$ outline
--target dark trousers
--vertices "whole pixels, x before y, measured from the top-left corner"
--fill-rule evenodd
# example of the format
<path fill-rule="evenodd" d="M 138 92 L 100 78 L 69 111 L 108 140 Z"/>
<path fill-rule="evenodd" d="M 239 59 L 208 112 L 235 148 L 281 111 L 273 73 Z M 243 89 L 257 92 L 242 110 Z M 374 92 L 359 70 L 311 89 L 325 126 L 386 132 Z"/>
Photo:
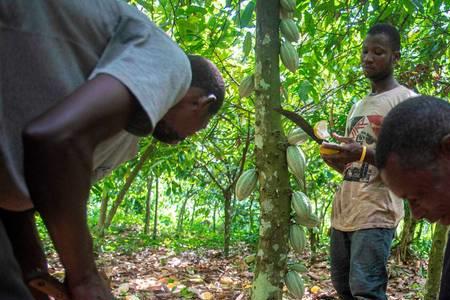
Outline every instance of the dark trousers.
<path fill-rule="evenodd" d="M 10 243 L 3 225 L 3 223 L 0 218 L 0 300 L 31 300 L 33 299 L 22 279 L 22 275 L 19 266 L 16 261 Z"/>
<path fill-rule="evenodd" d="M 333 285 L 341 298 L 345 300 L 362 299 L 375 299 L 386 300 L 386 289 L 388 280 L 388 276 L 386 266 L 395 229 L 387 229 L 381 228 L 367 229 L 350 232 L 343 232 L 332 228 L 331 235 L 330 255 L 331 261 L 331 277 Z"/>
<path fill-rule="evenodd" d="M 444 257 L 442 273 L 440 289 L 439 300 L 450 300 L 450 231 L 449 234 L 446 248 Z"/>

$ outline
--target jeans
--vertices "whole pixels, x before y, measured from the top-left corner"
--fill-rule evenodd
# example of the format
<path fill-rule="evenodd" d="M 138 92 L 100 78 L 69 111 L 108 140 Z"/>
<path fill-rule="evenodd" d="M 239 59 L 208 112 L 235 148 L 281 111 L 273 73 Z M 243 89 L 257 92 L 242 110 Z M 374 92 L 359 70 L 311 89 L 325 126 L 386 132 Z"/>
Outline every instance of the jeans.
<path fill-rule="evenodd" d="M 10 243 L 3 225 L 3 223 L 0 218 L 0 300 L 29 300 L 33 299 L 23 281 L 21 271 L 14 257 Z"/>
<path fill-rule="evenodd" d="M 387 300 L 386 289 L 388 280 L 388 276 L 386 267 L 392 241 L 395 233 L 395 229 L 376 228 L 360 230 L 352 232 L 344 232 L 332 228 L 331 235 L 330 255 L 331 261 L 331 277 L 333 285 L 340 297 L 345 300 L 362 299 L 374 299 Z"/>
<path fill-rule="evenodd" d="M 450 231 L 449 234 L 446 248 L 444 257 L 440 289 L 439 300 L 449 300 L 450 298 Z"/>

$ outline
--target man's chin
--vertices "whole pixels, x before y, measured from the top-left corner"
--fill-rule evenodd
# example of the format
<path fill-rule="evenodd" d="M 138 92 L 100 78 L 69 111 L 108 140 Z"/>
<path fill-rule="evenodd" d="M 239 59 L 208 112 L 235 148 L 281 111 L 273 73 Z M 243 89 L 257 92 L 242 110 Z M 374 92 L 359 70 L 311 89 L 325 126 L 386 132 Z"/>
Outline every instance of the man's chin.
<path fill-rule="evenodd" d="M 159 141 L 166 144 L 175 145 L 179 143 L 185 139 L 179 139 L 169 138 L 165 136 L 163 136 L 153 135 L 154 138 Z"/>

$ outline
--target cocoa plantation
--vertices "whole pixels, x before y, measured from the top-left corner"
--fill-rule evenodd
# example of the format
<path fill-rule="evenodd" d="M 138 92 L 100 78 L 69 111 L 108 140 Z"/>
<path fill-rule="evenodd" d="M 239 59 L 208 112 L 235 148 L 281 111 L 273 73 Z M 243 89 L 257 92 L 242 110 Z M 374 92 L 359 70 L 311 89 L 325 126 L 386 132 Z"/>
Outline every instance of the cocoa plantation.
<path fill-rule="evenodd" d="M 360 100 L 374 93 L 371 74 L 381 51 L 368 38 L 386 33 L 367 33 L 376 24 L 390 24 L 398 30 L 402 49 L 391 51 L 392 75 L 398 84 L 417 94 L 435 96 L 448 101 L 450 93 L 450 0 L 330 0 L 206 0 L 118 0 L 127 3 L 147 16 L 188 54 L 202 55 L 215 64 L 223 76 L 226 91 L 223 105 L 204 130 L 174 146 L 161 143 L 151 136 L 140 139 L 136 157 L 126 162 L 91 187 L 87 209 L 87 221 L 93 237 L 93 248 L 99 270 L 116 299 L 242 299 L 263 300 L 299 299 L 340 299 L 332 275 L 330 246 L 336 209 L 335 196 L 342 188 L 343 181 L 355 183 L 365 169 L 364 187 L 379 179 L 372 156 L 383 118 L 350 118 Z M 414 218 L 407 201 L 400 199 L 396 202 L 403 212 L 399 222 L 392 226 L 393 238 L 388 246 L 386 298 L 391 299 L 438 299 L 442 269 L 448 234 L 448 226 Z M 341 172 L 326 159 L 343 152 L 338 148 L 347 143 L 345 139 L 368 123 L 372 129 L 357 134 L 353 142 L 363 145 L 353 161 L 361 164 L 359 169 L 348 166 Z M 48 259 L 49 273 L 59 283 L 64 282 L 65 273 L 44 223 L 38 214 L 37 225 Z M 375 52 L 373 66 L 365 62 L 364 54 Z"/>

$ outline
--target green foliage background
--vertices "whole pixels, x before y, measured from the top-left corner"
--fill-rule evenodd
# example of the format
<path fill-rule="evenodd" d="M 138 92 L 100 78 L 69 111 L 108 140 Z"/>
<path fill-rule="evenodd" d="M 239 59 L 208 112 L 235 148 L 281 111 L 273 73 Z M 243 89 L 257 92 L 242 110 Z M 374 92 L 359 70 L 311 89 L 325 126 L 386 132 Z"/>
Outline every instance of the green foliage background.
<path fill-rule="evenodd" d="M 240 99 L 238 95 L 239 82 L 254 71 L 255 1 L 209 0 L 134 0 L 128 2 L 144 12 L 187 52 L 205 56 L 217 65 L 225 78 L 227 91 L 223 108 L 203 132 L 173 148 L 160 144 L 135 179 L 105 236 L 96 240 L 98 251 L 131 251 L 140 247 L 161 244 L 178 249 L 209 247 L 221 248 L 223 244 L 224 188 L 233 185 L 237 177 L 248 133 L 251 141 L 244 169 L 254 167 L 253 146 L 254 101 L 252 97 Z M 298 111 L 312 124 L 325 118 L 334 132 L 343 133 L 346 115 L 352 104 L 362 98 L 370 88 L 359 67 L 361 43 L 368 28 L 378 22 L 388 22 L 398 27 L 401 33 L 403 49 L 401 62 L 396 71 L 397 77 L 401 83 L 423 94 L 430 94 L 447 99 L 450 91 L 449 65 L 450 15 L 450 2 L 440 0 L 346 0 L 310 1 L 298 0 L 294 19 L 299 27 L 301 35 L 297 47 L 300 58 L 300 68 L 294 75 L 282 68 L 282 84 L 286 95 L 283 105 L 286 109 Z M 326 247 L 328 241 L 329 219 L 333 195 L 342 177 L 324 165 L 320 159 L 316 144 L 308 142 L 301 146 L 308 157 L 307 182 L 307 193 L 323 223 L 316 233 L 319 249 Z M 232 244 L 244 241 L 255 247 L 258 234 L 258 196 L 256 192 L 248 200 L 238 202 L 232 195 Z M 98 222 L 101 197 L 115 200 L 131 170 L 137 163 L 139 155 L 93 187 L 89 204 L 89 220 L 93 230 Z M 157 240 L 143 233 L 147 184 L 150 177 L 159 179 L 159 204 Z M 417 230 L 413 245 L 419 254 L 426 255 L 430 247 L 432 226 L 424 222 Z M 187 199 L 182 227 L 177 227 L 183 202 Z M 141 140 L 140 155 L 150 142 L 151 138 Z M 293 124 L 286 121 L 284 125 L 286 132 L 293 128 Z M 151 200 L 153 213 L 155 190 L 152 191 Z"/>

